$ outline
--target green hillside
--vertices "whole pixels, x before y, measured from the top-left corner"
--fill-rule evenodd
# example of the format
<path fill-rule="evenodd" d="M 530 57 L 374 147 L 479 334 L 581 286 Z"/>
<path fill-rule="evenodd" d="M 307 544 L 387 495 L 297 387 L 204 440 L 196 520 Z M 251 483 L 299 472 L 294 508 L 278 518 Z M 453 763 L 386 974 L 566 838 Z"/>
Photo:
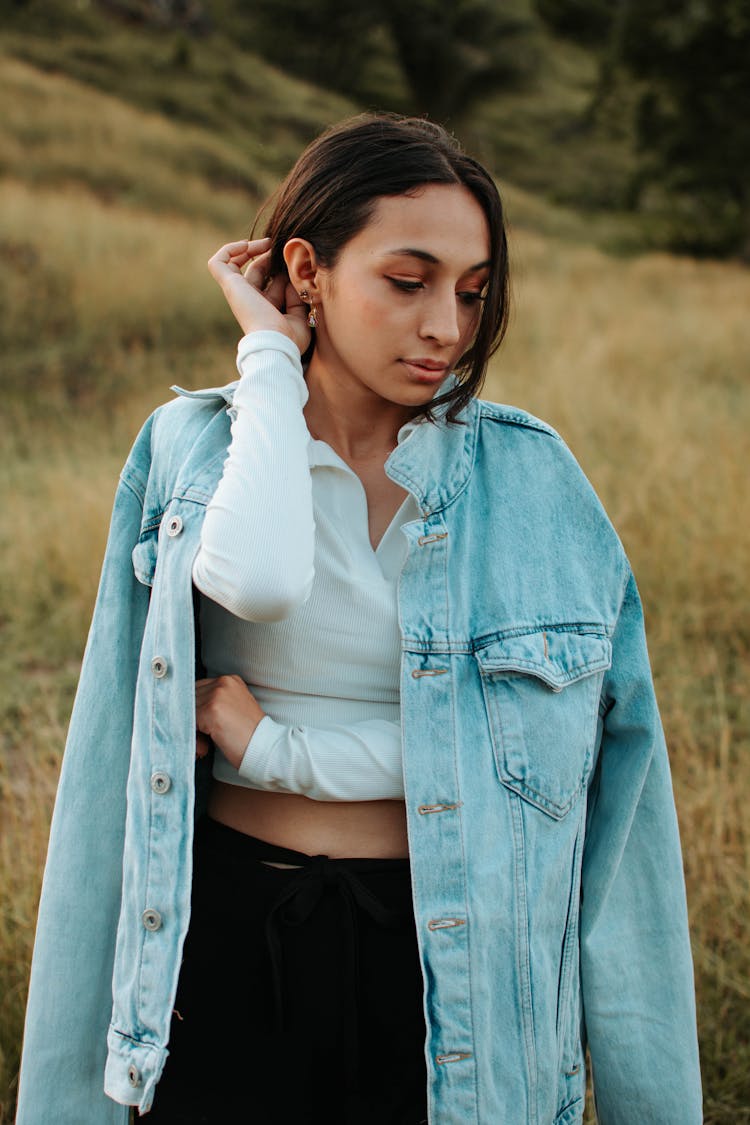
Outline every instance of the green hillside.
<path fill-rule="evenodd" d="M 409 108 L 394 67 L 377 66 L 377 51 L 373 47 L 373 76 L 365 96 L 355 101 L 291 77 L 256 54 L 239 47 L 231 31 L 237 10 L 227 3 L 227 15 L 204 34 L 125 21 L 84 0 L 76 5 L 29 1 L 13 7 L 0 32 L 0 51 L 52 75 L 75 79 L 91 97 L 89 117 L 98 116 L 95 91 L 180 125 L 164 152 L 146 140 L 139 155 L 149 168 L 157 156 L 190 177 L 201 176 L 213 187 L 234 188 L 260 196 L 287 170 L 300 149 L 323 125 L 364 108 Z M 539 207 L 519 208 L 519 219 L 625 248 L 635 248 L 643 235 L 633 217 L 617 213 L 633 163 L 627 115 L 621 105 L 609 125 L 586 123 L 586 112 L 598 74 L 594 54 L 549 36 L 540 27 L 528 37 L 529 71 L 504 93 L 480 98 L 468 114 L 448 122 L 503 182 L 531 192 L 557 207 L 543 217 Z M 76 168 L 35 158 L 23 175 L 42 176 L 42 163 L 53 178 L 60 172 L 127 201 L 164 205 L 157 188 L 151 200 L 148 187 L 113 166 L 114 155 L 98 151 L 110 173 L 85 165 Z M 11 115 L 10 128 L 20 141 L 46 144 L 45 125 L 50 107 L 40 95 L 35 123 L 24 133 Z M 19 175 L 18 163 L 2 152 L 1 170 Z M 575 211 L 600 212 L 594 224 L 575 215 Z M 190 198 L 172 201 L 177 210 L 190 209 Z M 94 145 L 107 141 L 95 127 L 90 134 Z"/>

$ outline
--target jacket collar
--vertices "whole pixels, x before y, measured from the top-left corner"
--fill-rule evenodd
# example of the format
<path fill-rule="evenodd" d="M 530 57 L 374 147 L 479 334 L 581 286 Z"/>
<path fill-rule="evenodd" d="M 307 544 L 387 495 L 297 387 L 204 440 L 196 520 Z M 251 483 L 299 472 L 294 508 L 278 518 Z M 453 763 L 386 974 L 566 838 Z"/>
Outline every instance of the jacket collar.
<path fill-rule="evenodd" d="M 228 405 L 232 404 L 235 391 L 238 384 L 238 379 L 221 387 L 206 388 L 197 390 L 190 390 L 183 388 L 178 385 L 173 385 L 169 388 L 182 397 L 193 399 L 205 399 L 220 398 L 224 400 Z"/>
<path fill-rule="evenodd" d="M 436 408 L 434 422 L 423 420 L 407 423 L 399 432 L 399 442 L 385 462 L 386 474 L 394 481 L 413 493 L 425 518 L 447 507 L 466 487 L 474 466 L 480 411 L 478 401 L 473 398 L 460 413 L 456 423 L 445 422 L 446 405 Z M 206 400 L 221 399 L 231 407 L 237 384 L 236 380 L 224 386 L 191 391 L 175 385 L 171 389 L 183 397 Z M 457 383 L 456 375 L 450 374 L 435 394 L 443 393 Z"/>
<path fill-rule="evenodd" d="M 436 408 L 434 422 L 423 420 L 410 423 L 400 431 L 398 444 L 388 457 L 385 466 L 387 476 L 414 494 L 425 518 L 447 507 L 466 488 L 474 466 L 480 409 L 476 400 L 472 399 L 460 413 L 456 423 L 445 422 L 446 404 Z M 438 389 L 444 393 L 458 382 L 452 374 Z"/>

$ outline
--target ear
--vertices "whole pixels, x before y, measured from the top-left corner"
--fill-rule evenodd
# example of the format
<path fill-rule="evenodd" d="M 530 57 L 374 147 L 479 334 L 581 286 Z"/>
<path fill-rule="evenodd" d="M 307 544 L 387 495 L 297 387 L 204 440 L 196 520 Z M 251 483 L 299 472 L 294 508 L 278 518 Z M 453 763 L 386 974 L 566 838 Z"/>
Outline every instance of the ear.
<path fill-rule="evenodd" d="M 317 274 L 319 267 L 315 250 L 311 243 L 303 238 L 296 237 L 289 240 L 284 246 L 283 255 L 291 283 L 298 292 L 306 289 L 312 298 L 320 295 L 317 283 Z"/>

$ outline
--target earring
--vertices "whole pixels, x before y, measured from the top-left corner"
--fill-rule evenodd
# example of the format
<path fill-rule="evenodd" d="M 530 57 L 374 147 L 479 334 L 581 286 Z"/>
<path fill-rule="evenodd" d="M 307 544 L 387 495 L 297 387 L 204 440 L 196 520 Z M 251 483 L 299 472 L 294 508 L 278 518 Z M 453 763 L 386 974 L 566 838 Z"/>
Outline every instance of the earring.
<path fill-rule="evenodd" d="M 310 301 L 311 307 L 308 315 L 307 322 L 308 326 L 315 329 L 318 325 L 316 311 L 314 305 L 311 300 L 307 289 L 302 289 L 299 294 L 300 298 L 304 301 Z"/>

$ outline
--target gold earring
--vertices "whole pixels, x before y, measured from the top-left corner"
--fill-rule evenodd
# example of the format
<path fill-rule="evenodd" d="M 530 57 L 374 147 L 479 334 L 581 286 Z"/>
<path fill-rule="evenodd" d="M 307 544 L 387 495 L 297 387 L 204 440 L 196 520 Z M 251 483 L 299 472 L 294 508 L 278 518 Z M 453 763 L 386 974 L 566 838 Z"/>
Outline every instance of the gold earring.
<path fill-rule="evenodd" d="M 316 328 L 318 323 L 315 307 L 311 300 L 307 289 L 302 289 L 299 294 L 300 298 L 304 301 L 310 301 L 311 307 L 308 315 L 307 322 L 308 326 L 312 328 Z"/>

